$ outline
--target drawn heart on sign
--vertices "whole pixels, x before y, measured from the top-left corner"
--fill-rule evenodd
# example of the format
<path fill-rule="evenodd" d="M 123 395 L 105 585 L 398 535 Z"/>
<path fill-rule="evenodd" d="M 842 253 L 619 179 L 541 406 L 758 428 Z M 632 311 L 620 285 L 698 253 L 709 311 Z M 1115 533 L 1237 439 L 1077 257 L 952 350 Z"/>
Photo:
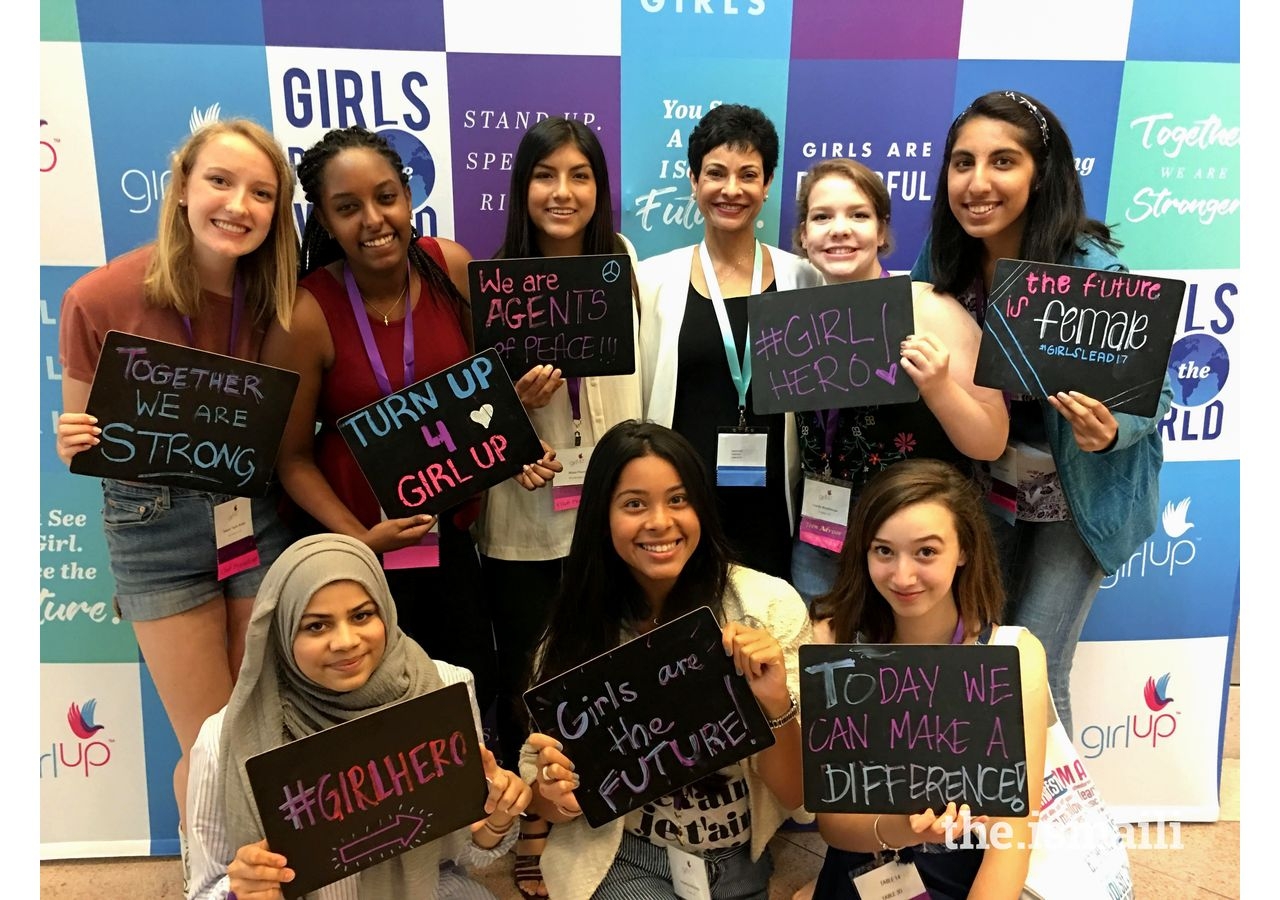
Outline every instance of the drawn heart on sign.
<path fill-rule="evenodd" d="M 470 413 L 470 419 L 475 422 L 481 425 L 487 429 L 493 416 L 493 406 L 488 403 L 484 403 L 479 409 L 475 410 Z"/>
<path fill-rule="evenodd" d="M 888 370 L 876 369 L 875 374 L 883 380 L 891 385 L 895 385 L 898 368 L 897 363 L 892 363 Z"/>

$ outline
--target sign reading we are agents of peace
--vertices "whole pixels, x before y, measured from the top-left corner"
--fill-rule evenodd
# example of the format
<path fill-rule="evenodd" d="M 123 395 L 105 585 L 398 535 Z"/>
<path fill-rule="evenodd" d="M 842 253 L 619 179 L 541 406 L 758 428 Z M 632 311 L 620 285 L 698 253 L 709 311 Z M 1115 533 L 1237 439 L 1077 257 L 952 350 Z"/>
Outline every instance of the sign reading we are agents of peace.
<path fill-rule="evenodd" d="M 723 648 L 721 627 L 709 607 L 701 607 L 527 691 L 523 697 L 537 731 L 559 739 L 582 782 L 575 793 L 588 823 L 595 828 L 774 744 L 775 738 L 744 676 L 737 673 Z"/>
<path fill-rule="evenodd" d="M 905 275 L 787 291 L 784 295 L 769 292 L 748 298 L 749 336 L 751 341 L 753 409 L 758 414 L 913 402 L 920 396 L 913 380 L 899 366 L 901 342 L 915 330 L 911 278 Z"/>
<path fill-rule="evenodd" d="M 101 426 L 100 444 L 76 454 L 70 464 L 70 472 L 250 497 L 265 497 L 299 378 L 297 373 L 199 349 L 112 330 L 105 337 L 85 409 Z"/>
<path fill-rule="evenodd" d="M 405 517 L 423 513 L 438 515 L 479 492 L 517 474 L 544 455 L 542 446 L 495 350 L 489 349 L 380 399 L 337 421 L 338 428 L 385 513 L 390 517 Z"/>
<path fill-rule="evenodd" d="M 296 879 L 280 885 L 284 896 L 290 900 L 415 848 L 483 818 L 487 790 L 473 713 L 466 685 L 459 683 L 395 704 L 249 758 L 244 763 L 269 847 L 287 858 Z"/>
<path fill-rule="evenodd" d="M 560 368 L 565 377 L 629 374 L 635 372 L 634 312 L 630 255 L 615 254 L 471 261 L 468 266 L 470 293 L 476 348 L 496 347 L 513 381 L 535 366 L 547 364 Z"/>
<path fill-rule="evenodd" d="M 1043 398 L 1064 391 L 1077 391 L 1103 403 L 1111 411 L 1150 417 L 1156 413 L 1186 288 L 1185 281 L 1135 273 L 1002 259 L 996 263 L 993 287 L 988 300 L 974 378 L 976 384 Z"/>
<path fill-rule="evenodd" d="M 940 814 L 950 801 L 969 804 L 973 815 L 1024 817 L 1029 809 L 1019 648 L 1009 645 L 814 644 L 799 647 L 801 678 L 802 761 L 805 808 L 812 813 L 920 813 L 927 807 Z"/>

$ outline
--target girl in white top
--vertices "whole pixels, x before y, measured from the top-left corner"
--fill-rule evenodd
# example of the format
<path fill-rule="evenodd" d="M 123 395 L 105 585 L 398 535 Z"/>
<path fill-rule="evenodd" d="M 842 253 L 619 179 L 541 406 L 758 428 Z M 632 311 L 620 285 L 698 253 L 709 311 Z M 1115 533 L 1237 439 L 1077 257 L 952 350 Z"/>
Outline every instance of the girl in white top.
<path fill-rule="evenodd" d="M 583 469 L 597 440 L 615 423 L 641 415 L 640 373 L 565 379 L 554 365 L 533 366 L 517 380 L 516 388 L 540 437 L 558 450 L 571 471 L 561 475 L 551 490 L 529 493 L 510 483 L 491 487 L 476 530 L 498 651 L 499 683 L 497 710 L 498 733 L 505 761 L 515 761 L 526 734 L 520 696 L 528 676 L 532 650 L 547 621 L 577 520 L 577 493 L 572 471 Z M 604 151 L 595 133 L 579 121 L 553 116 L 536 123 L 523 135 L 514 157 L 509 194 L 510 211 L 503 243 L 494 256 L 506 259 L 628 253 L 635 271 L 635 250 L 613 227 L 610 181 Z M 536 861 L 547 829 L 534 819 L 524 821 L 515 874 L 518 888 L 525 897 L 546 896 Z M 638 326 L 633 312 L 633 335 Z"/>

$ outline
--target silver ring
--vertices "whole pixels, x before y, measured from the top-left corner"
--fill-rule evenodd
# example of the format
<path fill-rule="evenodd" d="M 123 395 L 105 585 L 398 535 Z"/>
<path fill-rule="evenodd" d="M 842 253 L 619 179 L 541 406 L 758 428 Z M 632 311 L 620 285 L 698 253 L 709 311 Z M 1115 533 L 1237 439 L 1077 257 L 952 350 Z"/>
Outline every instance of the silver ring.
<path fill-rule="evenodd" d="M 548 776 L 548 769 L 550 764 L 544 764 L 541 768 L 540 772 L 542 780 L 548 784 L 556 780 Z"/>

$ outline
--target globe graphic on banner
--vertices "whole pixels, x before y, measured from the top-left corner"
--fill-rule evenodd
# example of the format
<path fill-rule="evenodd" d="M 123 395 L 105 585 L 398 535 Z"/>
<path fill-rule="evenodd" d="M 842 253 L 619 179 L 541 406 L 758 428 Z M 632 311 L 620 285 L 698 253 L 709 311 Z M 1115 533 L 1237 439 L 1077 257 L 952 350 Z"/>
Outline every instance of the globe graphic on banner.
<path fill-rule="evenodd" d="M 1168 366 L 1168 372 L 1173 391 L 1174 404 L 1185 407 L 1199 406 L 1212 400 L 1220 393 L 1227 379 L 1229 368 L 1229 358 L 1225 346 L 1214 337 L 1205 333 L 1196 333 L 1181 337 L 1173 344 Z"/>
<path fill-rule="evenodd" d="M 389 128 L 378 132 L 400 156 L 409 177 L 412 204 L 415 211 L 422 208 L 428 201 L 435 182 L 435 165 L 430 153 L 420 139 L 412 133 L 402 130 Z"/>

